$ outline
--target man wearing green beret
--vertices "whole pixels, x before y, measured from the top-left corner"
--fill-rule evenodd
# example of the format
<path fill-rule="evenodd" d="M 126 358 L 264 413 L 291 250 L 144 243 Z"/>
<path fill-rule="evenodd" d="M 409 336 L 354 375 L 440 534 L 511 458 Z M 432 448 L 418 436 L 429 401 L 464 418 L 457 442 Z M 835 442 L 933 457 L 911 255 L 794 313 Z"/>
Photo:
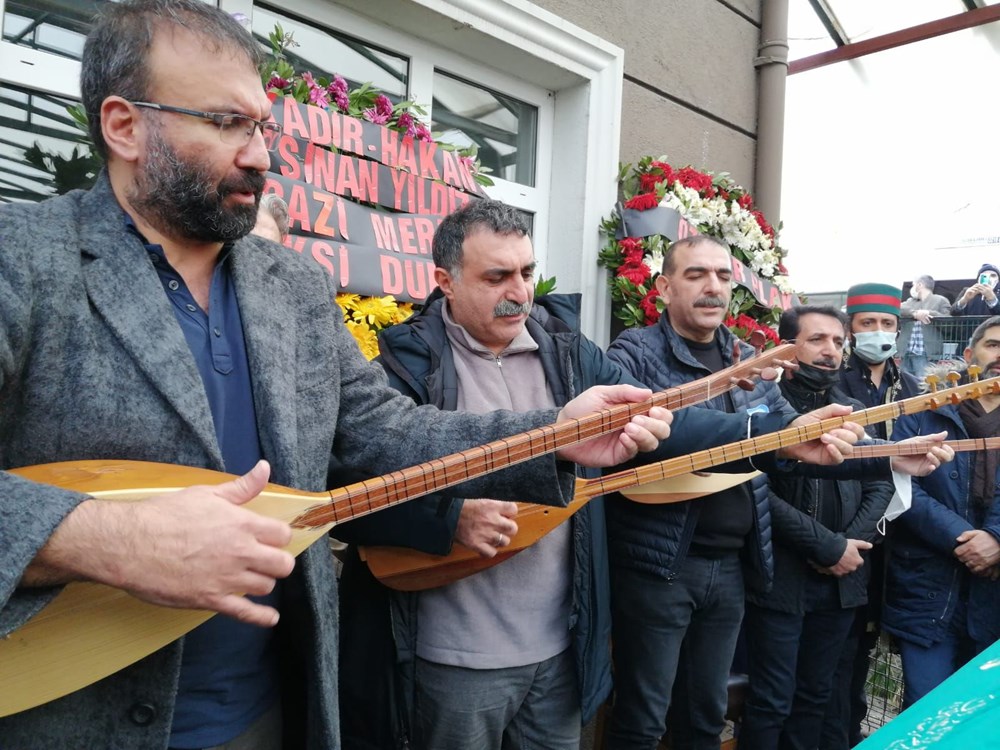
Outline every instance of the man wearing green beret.
<path fill-rule="evenodd" d="M 901 290 L 895 286 L 879 283 L 862 283 L 849 287 L 845 311 L 849 315 L 850 352 L 841 375 L 841 386 L 845 392 L 868 408 L 917 395 L 920 388 L 917 378 L 901 369 L 895 361 L 900 326 Z M 838 665 L 832 696 L 827 711 L 820 748 L 824 750 L 845 750 L 861 741 L 861 724 L 867 712 L 865 685 L 872 651 L 877 643 L 881 609 L 884 556 L 882 545 L 876 544 L 870 553 L 868 562 L 872 571 L 868 587 L 868 604 L 858 608 L 854 624 Z M 873 437 L 888 439 L 892 431 L 892 419 L 867 427 Z"/>

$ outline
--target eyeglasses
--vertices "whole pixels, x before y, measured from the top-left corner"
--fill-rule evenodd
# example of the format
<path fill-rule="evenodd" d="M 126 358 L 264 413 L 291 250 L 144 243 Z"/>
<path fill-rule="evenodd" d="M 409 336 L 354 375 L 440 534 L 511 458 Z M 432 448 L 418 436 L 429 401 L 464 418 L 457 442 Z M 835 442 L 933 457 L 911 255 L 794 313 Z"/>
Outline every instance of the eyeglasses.
<path fill-rule="evenodd" d="M 131 102 L 134 106 L 197 117 L 213 123 L 218 128 L 221 141 L 230 145 L 243 146 L 249 143 L 258 127 L 266 139 L 267 134 L 272 134 L 276 137 L 282 134 L 282 126 L 275 122 L 260 121 L 246 115 L 208 112 L 192 110 L 184 108 L 156 103 L 146 102 Z"/>

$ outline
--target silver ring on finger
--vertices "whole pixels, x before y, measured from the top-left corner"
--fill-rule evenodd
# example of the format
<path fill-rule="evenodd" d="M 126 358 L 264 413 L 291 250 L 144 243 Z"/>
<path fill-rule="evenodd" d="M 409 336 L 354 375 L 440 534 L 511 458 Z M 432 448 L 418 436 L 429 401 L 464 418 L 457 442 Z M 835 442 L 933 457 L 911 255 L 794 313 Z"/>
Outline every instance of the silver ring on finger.
<path fill-rule="evenodd" d="M 504 535 L 500 533 L 497 534 L 496 542 L 494 546 L 498 548 L 504 546 Z"/>

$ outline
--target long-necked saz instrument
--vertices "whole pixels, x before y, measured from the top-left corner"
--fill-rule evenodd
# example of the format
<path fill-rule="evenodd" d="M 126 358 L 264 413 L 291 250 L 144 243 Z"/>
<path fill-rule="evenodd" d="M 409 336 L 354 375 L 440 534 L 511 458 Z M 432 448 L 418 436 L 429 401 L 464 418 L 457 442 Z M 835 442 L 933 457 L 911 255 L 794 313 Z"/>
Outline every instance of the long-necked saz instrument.
<path fill-rule="evenodd" d="M 756 473 L 698 475 L 704 469 L 813 439 L 845 420 L 867 425 L 970 398 L 1000 392 L 996 378 L 956 388 L 959 376 L 955 373 L 948 376 L 954 388 L 939 393 L 937 377 L 928 377 L 931 393 L 879 406 L 811 426 L 804 434 L 801 428 L 792 428 L 594 479 L 577 481 L 573 500 L 564 508 L 518 502 L 518 532 L 494 558 L 483 558 L 473 551 L 457 544 L 448 555 L 441 556 L 401 547 L 377 546 L 362 547 L 360 553 L 375 577 L 386 586 L 401 591 L 420 591 L 448 584 L 494 566 L 531 546 L 568 519 L 593 498 L 616 491 L 636 502 L 651 504 L 668 504 L 704 496 L 749 480 Z M 853 458 L 902 456 L 926 453 L 927 447 L 919 444 L 854 446 Z M 1000 447 L 1000 437 L 992 444 L 993 439 L 953 441 L 947 443 L 957 451 Z M 969 368 L 974 378 L 978 375 L 977 368 Z"/>
<path fill-rule="evenodd" d="M 69 583 L 51 604 L 0 643 L 0 717 L 19 712 L 74 692 L 135 662 L 179 638 L 212 616 L 212 612 L 167 608 L 142 602 L 122 591 L 94 583 Z M 297 554 L 323 536 L 333 525 L 488 473 L 622 428 L 634 415 L 647 412 L 654 405 L 670 406 L 676 393 L 668 389 L 641 403 L 616 406 L 586 417 L 536 429 L 463 452 L 327 492 L 313 493 L 272 485 L 245 506 L 264 515 L 289 521 L 294 529 L 294 539 L 287 549 Z M 109 460 L 69 462 L 29 467 L 11 472 L 32 480 L 90 494 L 98 499 L 137 500 L 198 484 L 220 483 L 234 478 L 230 475 L 203 469 L 151 463 Z M 857 416 L 837 417 L 591 481 L 601 484 L 598 494 L 664 478 L 667 471 L 692 472 L 813 439 Z M 895 408 L 900 411 L 880 413 L 880 421 L 894 414 L 912 413 L 967 397 L 972 389 L 1000 393 L 1000 378 L 993 379 L 872 410 Z"/>
<path fill-rule="evenodd" d="M 96 583 L 81 582 L 66 585 L 56 598 L 23 626 L 0 642 L 0 717 L 16 713 L 69 694 L 119 670 L 169 644 L 213 616 L 212 612 L 161 607 L 140 601 L 126 592 Z M 346 521 L 621 429 L 636 415 L 647 413 L 655 405 L 674 409 L 716 396 L 737 384 L 750 385 L 749 377 L 792 354 L 793 347 L 785 344 L 743 362 L 710 379 L 657 393 L 644 402 L 621 405 L 580 418 L 550 425 L 335 490 L 313 493 L 269 484 L 262 494 L 244 506 L 261 514 L 287 521 L 293 525 L 293 540 L 286 549 L 296 555 L 322 537 L 337 523 Z M 234 477 L 206 469 L 134 461 L 90 460 L 27 467 L 10 472 L 34 481 L 86 493 L 100 500 L 136 501 L 199 484 L 219 484 Z"/>

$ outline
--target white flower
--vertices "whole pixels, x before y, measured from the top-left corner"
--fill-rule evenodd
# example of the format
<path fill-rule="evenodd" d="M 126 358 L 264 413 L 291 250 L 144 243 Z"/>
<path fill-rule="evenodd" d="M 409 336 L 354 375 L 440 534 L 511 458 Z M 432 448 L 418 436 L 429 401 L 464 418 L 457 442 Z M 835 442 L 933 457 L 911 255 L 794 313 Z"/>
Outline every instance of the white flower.
<path fill-rule="evenodd" d="M 652 254 L 643 258 L 643 262 L 649 269 L 653 276 L 662 273 L 663 257 L 662 251 L 652 251 Z"/>

